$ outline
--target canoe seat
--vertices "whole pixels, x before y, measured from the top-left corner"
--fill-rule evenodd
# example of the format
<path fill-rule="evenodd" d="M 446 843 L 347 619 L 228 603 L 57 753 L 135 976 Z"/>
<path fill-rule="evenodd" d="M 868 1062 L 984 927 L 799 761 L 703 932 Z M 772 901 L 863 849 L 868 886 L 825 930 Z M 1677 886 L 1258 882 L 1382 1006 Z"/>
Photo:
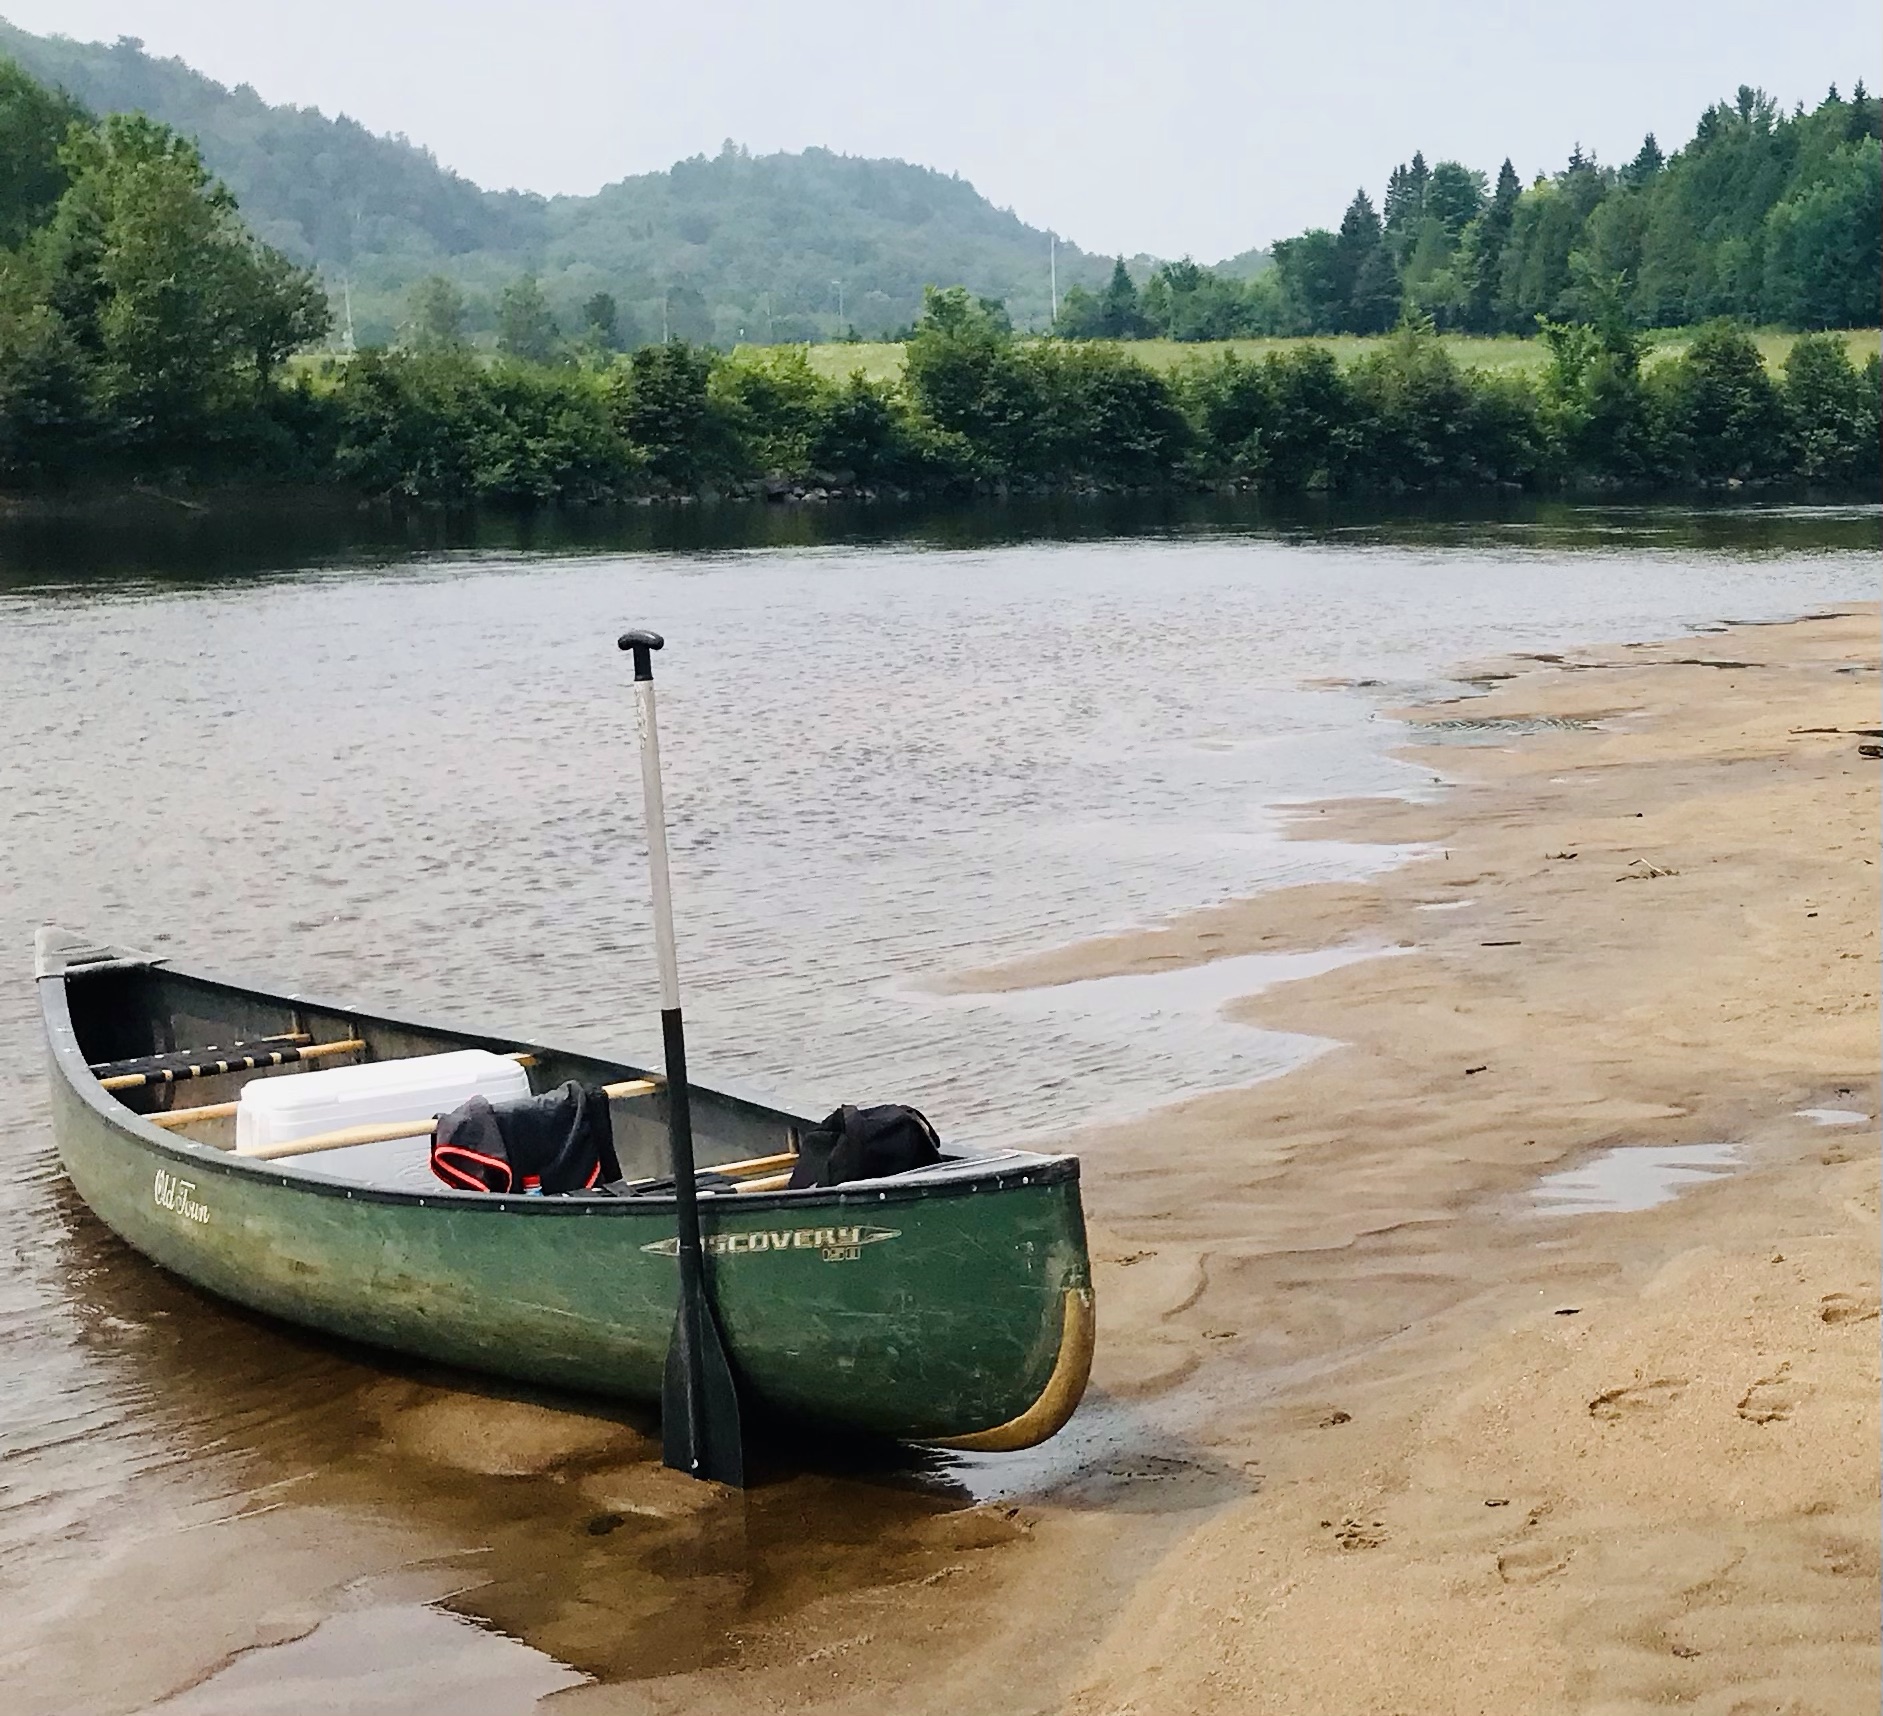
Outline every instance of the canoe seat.
<path fill-rule="evenodd" d="M 281 1050 L 309 1041 L 307 1033 L 284 1033 L 224 1047 L 213 1045 L 93 1064 L 90 1069 L 100 1080 L 129 1075 L 141 1075 L 158 1079 L 187 1074 L 192 1067 L 220 1065 L 232 1071 L 269 1063 Z"/>
<path fill-rule="evenodd" d="M 91 1069 L 105 1089 L 115 1091 L 277 1066 L 306 1059 L 313 1060 L 364 1048 L 364 1044 L 355 1038 L 332 1044 L 310 1045 L 307 1033 L 286 1033 L 250 1042 L 182 1050 L 93 1065 Z"/>

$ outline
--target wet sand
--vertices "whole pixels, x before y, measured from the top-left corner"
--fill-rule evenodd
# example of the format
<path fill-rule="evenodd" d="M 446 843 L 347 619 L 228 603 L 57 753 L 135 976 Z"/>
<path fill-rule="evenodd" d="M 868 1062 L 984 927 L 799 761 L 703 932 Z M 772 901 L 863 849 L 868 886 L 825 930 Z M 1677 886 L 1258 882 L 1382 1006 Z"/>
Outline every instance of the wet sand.
<path fill-rule="evenodd" d="M 1382 953 L 1232 1004 L 1237 1016 L 1337 1044 L 1292 1074 L 1081 1134 L 1103 1322 L 1093 1395 L 1067 1434 L 1037 1454 L 938 1474 L 779 1475 L 747 1500 L 710 1500 L 651 1466 L 645 1424 L 475 1393 L 304 1342 L 292 1391 L 331 1401 L 287 1436 L 257 1434 L 231 1408 L 283 1387 L 281 1335 L 170 1285 L 135 1309 L 139 1349 L 139 1409 L 175 1420 L 182 1446 L 223 1413 L 232 1457 L 206 1469 L 195 1498 L 173 1483 L 111 1560 L 17 1587 L 0 1666 L 20 1710 L 600 1712 L 1310 1712 L 1875 1710 L 1878 1679 L 1877 765 L 1848 730 L 1878 722 L 1876 612 L 1482 667 L 1487 696 L 1408 713 L 1433 729 L 1416 755 L 1452 786 L 1430 798 L 1303 806 L 1301 835 L 1425 849 L 1370 884 L 1293 888 L 973 976 L 980 990 L 1177 969 L 1230 956 L 1358 944 Z M 1530 1195 L 1539 1177 L 1631 1147 L 1725 1146 L 1666 1203 L 1630 1213 L 1551 1214 Z M 79 1212 L 64 1210 L 77 1298 L 108 1331 L 119 1259 Z M 192 1382 L 203 1340 L 217 1349 L 216 1397 Z"/>
<path fill-rule="evenodd" d="M 553 1710 L 1064 1711 L 1068 1716 L 1573 1710 L 1873 1712 L 1878 1689 L 1878 767 L 1849 730 L 1879 723 L 1875 611 L 1484 668 L 1489 695 L 1411 718 L 1521 726 L 1438 727 L 1419 755 L 1455 785 L 1433 801 L 1311 805 L 1298 824 L 1316 836 L 1426 845 L 1429 855 L 1366 886 L 1293 889 L 977 976 L 979 987 L 1065 982 L 1260 951 L 1360 942 L 1407 951 L 1267 991 L 1244 1015 L 1341 1044 L 1289 1076 L 1084 1137 L 1104 1331 L 1083 1449 L 1056 1490 L 1018 1519 L 1024 1540 L 962 1553 L 938 1578 L 826 1600 L 706 1674 L 557 1694 Z M 1623 1146 L 1732 1146 L 1667 1203 L 1630 1213 L 1551 1214 L 1530 1196 L 1538 1177 Z M 1825 1125 L 1806 1108 L 1865 1118 Z"/>

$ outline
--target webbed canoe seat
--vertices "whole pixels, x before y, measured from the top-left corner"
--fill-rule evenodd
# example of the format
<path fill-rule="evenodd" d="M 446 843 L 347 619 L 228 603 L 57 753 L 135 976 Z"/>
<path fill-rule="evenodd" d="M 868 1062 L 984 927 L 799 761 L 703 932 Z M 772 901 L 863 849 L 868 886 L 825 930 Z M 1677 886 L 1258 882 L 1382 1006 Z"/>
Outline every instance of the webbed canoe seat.
<path fill-rule="evenodd" d="M 106 1089 L 114 1091 L 279 1066 L 299 1061 L 312 1061 L 365 1049 L 364 1041 L 354 1038 L 314 1045 L 306 1032 L 278 1034 L 250 1042 L 173 1051 L 124 1060 L 93 1064 L 90 1069 Z"/>

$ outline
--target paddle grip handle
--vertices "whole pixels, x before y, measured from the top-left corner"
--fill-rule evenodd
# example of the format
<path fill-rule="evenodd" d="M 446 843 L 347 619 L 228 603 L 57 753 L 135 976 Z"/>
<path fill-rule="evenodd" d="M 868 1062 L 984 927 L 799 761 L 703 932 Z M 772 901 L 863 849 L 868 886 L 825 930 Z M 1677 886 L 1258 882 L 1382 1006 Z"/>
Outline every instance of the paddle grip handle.
<path fill-rule="evenodd" d="M 651 681 L 653 677 L 651 655 L 664 647 L 664 638 L 659 633 L 644 629 L 635 629 L 622 634 L 618 639 L 618 649 L 633 652 L 635 681 Z"/>

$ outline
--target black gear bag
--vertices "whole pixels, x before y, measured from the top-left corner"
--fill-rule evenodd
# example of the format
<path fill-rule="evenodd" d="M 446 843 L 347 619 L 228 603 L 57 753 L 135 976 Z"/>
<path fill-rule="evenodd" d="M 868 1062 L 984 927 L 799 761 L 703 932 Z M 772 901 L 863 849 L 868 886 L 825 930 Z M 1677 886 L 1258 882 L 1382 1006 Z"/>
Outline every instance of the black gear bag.
<path fill-rule="evenodd" d="M 547 1195 L 592 1190 L 621 1178 L 612 1139 L 607 1093 L 570 1081 L 546 1093 L 494 1104 L 478 1095 L 438 1120 L 430 1160 L 434 1174 L 453 1189 L 502 1193 L 542 1192 Z"/>
<path fill-rule="evenodd" d="M 862 1108 L 846 1104 L 800 1138 L 798 1161 L 791 1174 L 789 1189 L 836 1186 L 852 1181 L 890 1176 L 926 1166 L 941 1159 L 938 1135 L 926 1117 L 912 1107 L 894 1104 Z"/>

